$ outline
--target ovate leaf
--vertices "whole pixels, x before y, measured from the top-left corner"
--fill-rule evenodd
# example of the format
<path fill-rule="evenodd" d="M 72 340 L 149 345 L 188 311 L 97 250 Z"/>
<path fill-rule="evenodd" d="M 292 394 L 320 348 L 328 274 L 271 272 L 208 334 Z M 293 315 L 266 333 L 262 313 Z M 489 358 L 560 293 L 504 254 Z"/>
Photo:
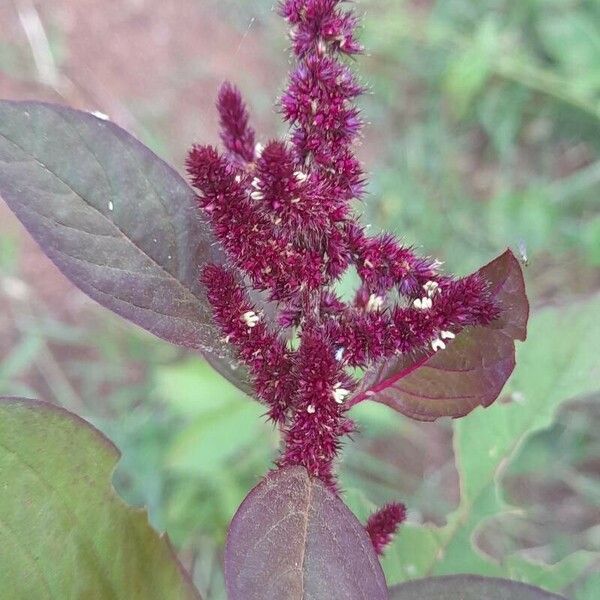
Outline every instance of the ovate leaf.
<path fill-rule="evenodd" d="M 203 351 L 216 369 L 247 392 L 248 388 L 244 371 L 234 369 L 218 330 L 212 323 L 210 308 L 198 280 L 201 264 L 220 259 L 219 250 L 213 244 L 208 227 L 201 219 L 191 189 L 177 173 L 142 144 L 116 125 L 87 113 L 45 103 L 0 101 L 0 194 L 42 248 L 65 275 L 93 299 L 167 341 Z"/>
<path fill-rule="evenodd" d="M 225 551 L 225 571 L 229 600 L 330 600 L 335 597 L 350 600 L 385 600 L 387 596 L 386 584 L 379 562 L 364 528 L 344 504 L 318 480 L 310 478 L 303 467 L 294 467 L 276 471 L 267 476 L 245 499 L 231 524 Z"/>
<path fill-rule="evenodd" d="M 85 598 L 135 600 L 167 600 L 200 599 L 177 560 L 167 540 L 151 529 L 144 511 L 128 508 L 116 495 L 111 484 L 111 476 L 119 457 L 117 449 L 93 427 L 73 414 L 49 404 L 29 400 L 0 398 L 0 586 L 2 598 L 33 598 L 40 600 L 63 598 Z"/>
<path fill-rule="evenodd" d="M 539 588 L 508 580 L 496 578 L 490 578 L 467 575 L 457 575 L 444 577 L 430 578 L 412 581 L 396 587 L 390 590 L 390 600 L 510 600 L 565 600 L 562 596 L 549 593 Z"/>
<path fill-rule="evenodd" d="M 478 271 L 480 275 L 490 283 L 492 293 L 502 309 L 501 317 L 489 326 L 466 328 L 444 351 L 413 356 L 402 356 L 385 362 L 366 374 L 354 403 L 366 397 L 385 404 L 414 419 L 429 421 L 442 417 L 463 417 L 479 405 L 487 407 L 495 401 L 515 366 L 514 339 L 525 340 L 529 309 L 522 272 L 518 261 L 508 249 L 505 253 Z"/>

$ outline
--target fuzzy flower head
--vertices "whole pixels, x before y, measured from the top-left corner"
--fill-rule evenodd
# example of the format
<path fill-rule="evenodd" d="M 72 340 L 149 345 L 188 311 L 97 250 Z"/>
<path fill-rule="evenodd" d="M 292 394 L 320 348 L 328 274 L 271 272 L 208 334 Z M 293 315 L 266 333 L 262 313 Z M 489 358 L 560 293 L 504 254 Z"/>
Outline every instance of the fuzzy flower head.
<path fill-rule="evenodd" d="M 406 510 L 404 505 L 397 503 L 391 503 L 384 506 L 369 517 L 366 525 L 366 529 L 377 554 L 382 555 L 386 547 L 392 540 L 402 522 L 406 519 Z"/>
<path fill-rule="evenodd" d="M 301 465 L 336 491 L 335 462 L 344 437 L 356 430 L 347 415 L 349 399 L 358 385 L 352 374 L 385 359 L 418 351 L 443 352 L 464 327 L 489 324 L 499 313 L 486 282 L 475 276 L 459 279 L 440 274 L 440 262 L 420 256 L 389 234 L 369 236 L 353 214 L 351 203 L 365 195 L 365 174 L 354 152 L 363 122 L 355 101 L 365 91 L 346 61 L 363 50 L 356 37 L 357 17 L 342 0 L 284 0 L 278 9 L 291 27 L 292 48 L 296 61 L 280 103 L 282 117 L 291 129 L 287 139 L 257 142 L 240 92 L 228 82 L 221 88 L 217 101 L 224 152 L 209 146 L 194 146 L 187 159 L 187 168 L 198 195 L 198 203 L 229 259 L 228 266 L 209 265 L 202 273 L 202 281 L 224 339 L 233 345 L 249 372 L 257 395 L 267 407 L 268 415 L 281 429 L 284 441 L 279 466 Z M 381 551 L 405 516 L 399 505 L 389 505 L 370 519 L 367 529 L 377 551 Z M 343 302 L 335 293 L 336 282 L 352 266 L 362 279 L 353 302 Z M 258 291 L 266 294 L 277 314 L 266 314 L 251 301 Z"/>

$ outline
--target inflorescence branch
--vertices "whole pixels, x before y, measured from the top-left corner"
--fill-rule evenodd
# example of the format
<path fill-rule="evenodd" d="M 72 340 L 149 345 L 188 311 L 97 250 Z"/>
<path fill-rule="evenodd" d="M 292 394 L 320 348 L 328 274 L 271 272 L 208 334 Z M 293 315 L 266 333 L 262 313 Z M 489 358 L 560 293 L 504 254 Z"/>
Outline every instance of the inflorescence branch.
<path fill-rule="evenodd" d="M 358 384 L 349 373 L 355 367 L 366 368 L 386 358 L 419 350 L 441 351 L 466 326 L 487 325 L 499 315 L 486 283 L 476 276 L 457 279 L 439 273 L 440 262 L 420 256 L 388 234 L 369 237 L 352 212 L 351 202 L 364 197 L 366 178 L 353 149 L 363 128 L 360 112 L 354 101 L 365 91 L 343 58 L 363 52 L 356 37 L 357 17 L 344 0 L 284 0 L 278 9 L 289 24 L 296 64 L 280 102 L 282 116 L 291 129 L 288 139 L 257 143 L 240 91 L 226 82 L 217 97 L 224 154 L 210 146 L 193 146 L 186 166 L 198 195 L 198 203 L 230 260 L 230 266 L 208 265 L 201 275 L 218 325 L 250 372 L 256 394 L 268 407 L 268 416 L 282 428 L 285 444 L 278 465 L 301 465 L 335 491 L 334 463 L 342 438 L 356 429 L 347 415 L 346 401 Z M 405 515 L 393 504 L 372 517 L 367 528 L 377 551 L 381 551 Z M 351 265 L 362 280 L 353 302 L 342 302 L 335 292 L 335 285 Z M 278 318 L 270 322 L 250 301 L 246 283 L 278 304 Z"/>

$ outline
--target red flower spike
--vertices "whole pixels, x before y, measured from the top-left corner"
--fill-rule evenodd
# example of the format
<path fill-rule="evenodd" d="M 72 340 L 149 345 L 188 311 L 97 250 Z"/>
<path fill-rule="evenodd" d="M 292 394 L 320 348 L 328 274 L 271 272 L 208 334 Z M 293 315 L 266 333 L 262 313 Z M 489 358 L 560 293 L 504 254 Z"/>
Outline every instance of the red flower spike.
<path fill-rule="evenodd" d="M 355 35 L 358 19 L 342 0 L 285 0 L 280 3 L 280 12 L 292 26 L 293 48 L 297 61 L 280 102 L 282 116 L 291 129 L 288 141 L 273 140 L 264 147 L 256 146 L 254 131 L 249 127 L 247 110 L 238 91 L 228 83 L 220 91 L 218 103 L 224 145 L 228 152 L 223 155 L 210 146 L 193 146 L 186 165 L 198 195 L 198 202 L 237 273 L 214 266 L 206 268 L 202 277 L 218 324 L 248 368 L 257 396 L 269 406 L 269 417 L 279 424 L 285 439 L 279 466 L 301 466 L 336 491 L 334 465 L 343 437 L 355 429 L 346 411 L 359 401 L 372 397 L 416 418 L 463 415 L 478 404 L 487 405 L 496 398 L 514 363 L 514 337 L 521 336 L 521 328 L 506 329 L 505 286 L 500 280 L 506 268 L 515 291 L 511 301 L 519 308 L 527 302 L 510 259 L 459 280 L 439 273 L 440 261 L 420 256 L 388 233 L 370 237 L 352 214 L 350 202 L 363 197 L 366 180 L 353 148 L 361 132 L 362 120 L 355 101 L 365 91 L 342 57 L 362 51 Z M 403 517 L 393 504 L 370 519 L 370 534 L 380 552 Z M 248 300 L 253 289 L 266 293 L 275 313 L 268 320 L 296 333 L 280 337 L 269 329 L 258 309 Z M 353 303 L 344 303 L 334 294 L 334 284 L 353 265 L 361 280 Z M 445 398 L 438 363 L 457 397 Z M 365 368 L 365 375 L 359 383 L 350 378 L 350 369 Z M 433 374 L 423 381 L 419 369 L 430 366 Z M 486 338 L 498 343 L 481 350 L 480 341 Z M 444 396 L 439 402 L 428 400 L 434 393 Z"/>
<path fill-rule="evenodd" d="M 250 177 L 242 174 L 213 148 L 209 146 L 195 146 L 188 156 L 187 167 L 195 187 L 200 191 L 199 204 L 211 222 L 215 234 L 236 266 L 249 275 L 256 289 L 270 291 L 272 299 L 281 299 L 297 293 L 301 287 L 316 288 L 323 282 L 322 271 L 323 258 L 317 251 L 298 250 L 289 238 L 275 228 L 272 222 L 266 218 L 254 204 L 251 192 L 244 189 Z"/>
<path fill-rule="evenodd" d="M 254 388 L 257 394 L 269 407 L 269 417 L 277 423 L 284 423 L 292 394 L 292 380 L 289 375 L 291 367 L 291 356 L 283 341 L 267 327 L 262 316 L 250 302 L 240 285 L 236 281 L 232 272 L 215 265 L 207 265 L 202 272 L 202 283 L 206 286 L 208 298 L 213 308 L 215 320 L 226 336 L 227 340 L 238 349 L 240 359 L 248 366 L 252 375 Z"/>
<path fill-rule="evenodd" d="M 306 234 L 321 237 L 323 232 L 330 228 L 330 221 L 327 209 L 328 196 L 326 186 L 316 178 L 304 173 L 292 153 L 283 142 L 273 141 L 266 146 L 257 165 L 256 176 L 253 180 L 254 195 L 260 199 L 266 213 L 275 225 L 283 229 L 291 235 Z"/>
<path fill-rule="evenodd" d="M 234 155 L 243 161 L 252 162 L 255 157 L 255 132 L 249 125 L 249 115 L 238 88 L 229 83 L 224 83 L 219 92 L 217 107 L 220 117 L 221 139 L 225 147 Z"/>
<path fill-rule="evenodd" d="M 362 52 L 362 47 L 354 37 L 354 33 L 359 21 L 352 13 L 338 9 L 345 0 L 285 0 L 280 3 L 280 14 L 293 25 L 291 36 L 295 53 L 299 57 L 314 53 L 321 55 L 329 51 L 334 51 L 350 55 Z"/>
<path fill-rule="evenodd" d="M 345 372 L 336 356 L 336 346 L 328 337 L 326 332 L 319 329 L 303 331 L 300 347 L 295 358 L 295 369 L 296 391 L 294 405 L 295 412 L 293 420 L 285 435 L 285 451 L 279 462 L 280 466 L 303 465 L 311 475 L 319 478 L 332 488 L 336 488 L 333 474 L 333 462 L 340 448 L 340 437 L 354 431 L 354 424 L 345 417 L 344 401 L 354 387 L 354 383 Z"/>
<path fill-rule="evenodd" d="M 386 547 L 390 544 L 400 525 L 406 518 L 406 509 L 403 504 L 395 503 L 391 503 L 386 505 L 370 516 L 365 527 L 377 554 L 382 555 Z"/>

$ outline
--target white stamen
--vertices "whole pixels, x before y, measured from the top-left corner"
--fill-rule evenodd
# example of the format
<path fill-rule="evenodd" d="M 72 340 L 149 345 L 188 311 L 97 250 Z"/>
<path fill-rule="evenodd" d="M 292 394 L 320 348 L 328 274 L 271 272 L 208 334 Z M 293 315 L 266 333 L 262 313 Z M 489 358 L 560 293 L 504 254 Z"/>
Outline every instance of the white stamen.
<path fill-rule="evenodd" d="M 313 414 L 317 411 L 316 410 L 315 406 L 311 404 L 311 405 L 308 406 L 306 410 L 308 414 Z"/>
<path fill-rule="evenodd" d="M 250 195 L 252 199 L 259 201 L 264 199 L 264 195 L 262 192 L 258 191 L 255 191 L 250 194 Z"/>
<path fill-rule="evenodd" d="M 255 177 L 252 181 L 251 185 L 256 189 L 259 190 L 261 186 L 260 185 L 260 179 L 257 177 Z"/>
<path fill-rule="evenodd" d="M 365 262 L 363 263 L 366 268 L 373 268 L 374 265 L 373 264 L 370 260 L 367 259 L 363 261 Z"/>
<path fill-rule="evenodd" d="M 290 204 L 296 204 L 300 202 L 300 198 L 299 197 L 295 197 L 297 198 L 293 198 L 290 202 L 292 203 Z"/>
<path fill-rule="evenodd" d="M 335 354 L 335 357 L 338 362 L 340 362 L 342 361 L 345 350 L 345 348 L 341 347 L 339 348 L 338 348 Z"/>
<path fill-rule="evenodd" d="M 258 159 L 260 159 L 264 151 L 264 147 L 263 144 L 259 143 L 258 142 L 255 146 L 255 157 Z"/>
<path fill-rule="evenodd" d="M 253 311 L 247 311 L 242 315 L 242 319 L 250 329 L 256 326 L 260 320 L 260 317 Z"/>
<path fill-rule="evenodd" d="M 427 297 L 422 297 L 424 298 L 414 300 L 413 305 L 416 308 L 422 310 L 427 310 L 431 308 L 432 306 L 432 301 L 431 299 Z"/>
<path fill-rule="evenodd" d="M 342 404 L 344 400 L 350 393 L 350 391 L 345 389 L 341 387 L 341 383 L 337 383 L 334 385 L 334 389 L 332 393 L 334 399 L 337 404 Z"/>
<path fill-rule="evenodd" d="M 236 183 L 240 183 L 242 178 L 241 179 L 241 174 L 240 176 L 239 174 L 235 176 L 235 181 Z"/>
<path fill-rule="evenodd" d="M 378 311 L 382 308 L 383 304 L 383 297 L 373 294 L 371 294 L 367 303 L 366 308 L 366 312 L 373 312 Z"/>
<path fill-rule="evenodd" d="M 453 332 L 449 331 L 441 331 L 441 333 L 440 335 L 442 339 L 454 339 L 456 336 Z"/>
<path fill-rule="evenodd" d="M 442 350 L 446 348 L 446 345 L 441 339 L 437 338 L 431 342 L 432 349 L 437 352 L 438 350 Z"/>
<path fill-rule="evenodd" d="M 428 297 L 432 297 L 437 291 L 438 293 L 439 285 L 437 282 L 432 281 L 428 281 L 423 285 L 423 289 L 427 292 Z"/>
<path fill-rule="evenodd" d="M 308 179 L 308 175 L 301 171 L 296 171 L 294 174 L 295 179 L 299 182 L 301 183 L 307 180 Z"/>

